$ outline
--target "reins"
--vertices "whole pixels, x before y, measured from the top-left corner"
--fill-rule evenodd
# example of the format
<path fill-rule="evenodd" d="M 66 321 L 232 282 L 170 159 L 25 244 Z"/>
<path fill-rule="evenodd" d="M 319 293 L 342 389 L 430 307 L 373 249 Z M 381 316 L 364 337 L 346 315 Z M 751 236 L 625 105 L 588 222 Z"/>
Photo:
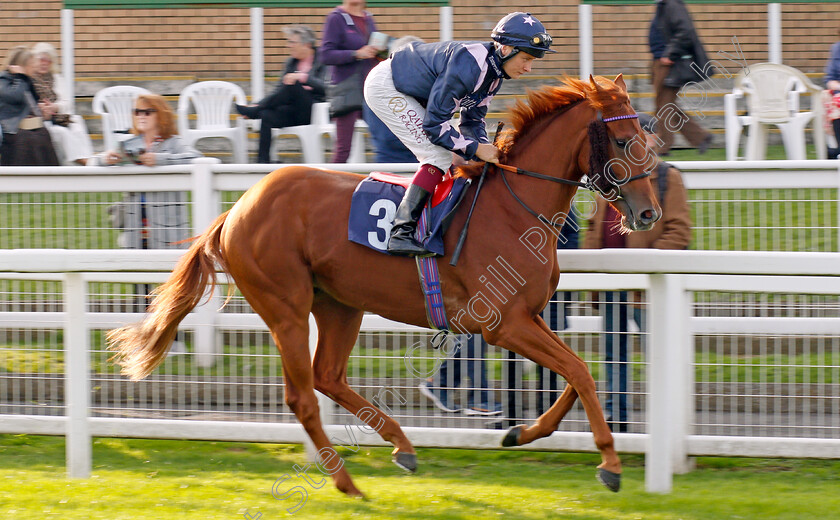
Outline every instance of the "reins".
<path fill-rule="evenodd" d="M 576 181 L 547 175 L 500 163 L 494 164 L 499 170 L 503 181 L 509 192 L 516 201 L 529 213 L 545 224 L 555 227 L 562 227 L 563 224 L 559 224 L 551 221 L 531 208 L 515 194 L 506 177 L 505 171 L 538 179 L 583 188 L 601 193 L 605 193 L 596 185 L 597 174 L 591 171 L 587 178 L 586 182 Z M 620 191 L 620 185 L 651 176 L 650 170 L 631 177 L 620 183 L 610 183 Z M 637 114 L 627 114 L 596 120 L 603 124 L 613 121 L 627 119 L 638 118 Z M 600 144 L 590 139 L 590 144 L 593 150 Z M 607 168 L 612 172 L 611 167 Z"/>

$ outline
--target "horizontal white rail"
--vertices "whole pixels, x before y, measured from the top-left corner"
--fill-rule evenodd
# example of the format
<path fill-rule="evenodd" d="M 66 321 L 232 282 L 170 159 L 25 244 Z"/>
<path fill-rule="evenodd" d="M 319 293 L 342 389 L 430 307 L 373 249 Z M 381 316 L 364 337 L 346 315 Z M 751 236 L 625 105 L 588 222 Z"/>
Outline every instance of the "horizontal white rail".
<path fill-rule="evenodd" d="M 277 169 L 279 165 L 239 164 L 221 164 L 215 159 L 203 158 L 191 164 L 150 168 L 141 166 L 95 167 L 70 166 L 62 167 L 0 167 L 0 192 L 10 193 L 25 192 L 79 192 L 148 191 L 152 185 L 155 191 L 188 191 L 193 188 L 189 177 L 204 169 L 213 176 L 214 189 L 235 191 L 247 189 L 268 173 Z M 774 188 L 837 188 L 840 184 L 840 162 L 827 160 L 785 161 L 678 161 L 672 163 L 683 171 L 684 182 L 688 189 L 751 189 Z M 307 167 L 367 174 L 374 170 L 406 174 L 416 171 L 417 163 L 341 164 L 324 163 L 300 165 Z"/>
<path fill-rule="evenodd" d="M 840 276 L 840 253 L 666 250 L 644 249 L 603 249 L 599 250 L 558 250 L 557 256 L 563 273 L 594 273 L 697 274 Z M 54 249 L 14 249 L 0 251 L 0 270 L 21 273 L 37 273 L 147 271 L 166 272 L 171 271 L 184 250 L 76 250 Z M 634 278 L 641 283 L 642 278 Z"/>
<path fill-rule="evenodd" d="M 226 421 L 193 421 L 156 419 L 106 418 L 89 418 L 91 435 L 98 437 L 112 437 L 211 440 L 239 442 L 291 443 L 302 444 L 307 438 L 302 426 L 296 423 L 247 423 L 247 428 L 243 428 L 241 423 Z M 840 459 L 840 439 L 806 439 L 692 435 L 687 438 L 688 450 L 692 455 L 701 456 L 779 457 Z M 477 449 L 499 449 L 502 432 L 479 429 L 459 429 L 458 435 L 452 435 L 451 430 L 419 427 L 403 427 L 404 432 L 416 447 L 460 448 L 464 446 L 462 435 L 469 438 L 469 447 Z M 67 420 L 63 417 L 0 415 L 0 433 L 15 433 L 26 431 L 31 434 L 61 435 L 65 433 Z M 526 446 L 507 449 L 597 452 L 590 433 L 560 432 Z M 649 435 L 615 433 L 614 437 L 617 451 L 627 453 L 646 453 Z M 391 446 L 376 435 L 356 435 L 356 441 L 363 446 Z M 345 435 L 344 426 L 325 426 L 328 437 L 339 438 Z"/>
<path fill-rule="evenodd" d="M 592 290 L 643 289 L 647 291 L 650 325 L 647 331 L 647 434 L 616 435 L 616 444 L 620 451 L 647 453 L 649 491 L 670 491 L 672 472 L 684 469 L 686 456 L 699 454 L 840 457 L 840 441 L 817 439 L 726 437 L 718 448 L 713 437 L 694 436 L 689 433 L 694 399 L 691 352 L 694 334 L 815 334 L 836 335 L 840 330 L 840 318 L 692 317 L 690 291 L 724 291 L 840 294 L 840 253 L 750 252 L 634 250 L 560 250 L 557 256 L 564 271 L 557 288 L 563 290 Z M 88 330 L 115 327 L 138 319 L 140 314 L 84 312 L 87 282 L 107 281 L 155 283 L 165 279 L 184 251 L 177 250 L 1 250 L 0 255 L 0 278 L 63 279 L 67 312 L 0 312 L 0 325 L 10 328 L 49 326 L 64 329 L 67 365 L 66 388 L 69 417 L 0 416 L 0 432 L 66 433 L 69 446 L 89 446 L 90 435 L 99 435 L 291 442 L 304 441 L 299 425 L 247 423 L 247 429 L 240 422 L 137 419 L 87 418 L 90 395 L 78 389 L 90 387 Z M 500 435 L 498 431 L 459 429 L 458 436 L 444 428 L 405 428 L 409 438 L 419 446 L 496 448 Z M 206 332 L 221 329 L 264 330 L 265 326 L 256 314 L 224 313 L 205 305 L 184 319 L 183 328 Z M 558 432 L 527 447 L 531 449 L 595 450 L 590 434 Z M 368 314 L 362 323 L 365 331 L 413 331 L 424 330 Z M 569 332 L 600 332 L 600 316 L 571 316 Z M 76 455 L 67 457 L 71 474 L 85 475 L 90 462 Z M 383 441 L 372 436 L 359 442 L 384 446 Z"/>

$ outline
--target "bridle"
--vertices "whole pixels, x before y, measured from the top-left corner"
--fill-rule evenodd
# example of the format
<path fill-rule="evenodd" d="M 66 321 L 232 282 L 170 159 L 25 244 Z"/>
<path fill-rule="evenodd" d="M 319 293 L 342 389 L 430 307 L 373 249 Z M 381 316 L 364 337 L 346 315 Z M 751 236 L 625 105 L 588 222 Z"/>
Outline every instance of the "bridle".
<path fill-rule="evenodd" d="M 602 193 L 606 193 L 615 189 L 620 195 L 621 185 L 651 176 L 651 171 L 646 171 L 638 175 L 632 176 L 621 182 L 608 181 L 608 189 L 604 189 L 597 184 L 601 177 L 599 173 L 592 171 L 586 176 L 586 182 L 576 181 L 555 177 L 496 162 L 495 166 L 499 169 L 503 182 L 514 199 L 532 215 L 544 223 L 556 227 L 562 227 L 563 223 L 559 224 L 551 221 L 531 208 L 517 196 L 511 187 L 506 177 L 505 171 L 534 178 L 583 188 Z M 638 114 L 628 114 L 602 118 L 599 111 L 598 118 L 592 123 L 603 124 L 617 120 L 632 119 L 638 119 Z M 591 154 L 595 152 L 596 147 L 600 147 L 603 143 L 596 142 L 591 132 L 590 139 Z M 616 179 L 612 171 L 612 167 L 608 165 L 606 168 L 609 172 L 609 178 Z"/>

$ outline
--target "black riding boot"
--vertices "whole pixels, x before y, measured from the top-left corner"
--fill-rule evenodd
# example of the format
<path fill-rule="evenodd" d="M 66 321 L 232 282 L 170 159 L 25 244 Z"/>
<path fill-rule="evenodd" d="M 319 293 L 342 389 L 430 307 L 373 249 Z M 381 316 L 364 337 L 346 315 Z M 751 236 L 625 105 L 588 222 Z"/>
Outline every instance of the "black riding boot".
<path fill-rule="evenodd" d="M 389 253 L 400 256 L 429 256 L 433 254 L 424 247 L 415 237 L 418 220 L 431 193 L 417 185 L 410 184 L 396 212 L 393 226 L 387 248 Z"/>

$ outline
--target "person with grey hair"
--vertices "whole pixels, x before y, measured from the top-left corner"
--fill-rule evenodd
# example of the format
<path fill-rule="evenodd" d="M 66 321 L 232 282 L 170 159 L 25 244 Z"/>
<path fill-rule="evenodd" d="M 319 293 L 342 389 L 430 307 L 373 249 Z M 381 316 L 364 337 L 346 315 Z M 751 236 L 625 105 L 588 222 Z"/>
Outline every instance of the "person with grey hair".
<path fill-rule="evenodd" d="M 283 72 L 273 92 L 254 105 L 248 106 L 236 105 L 237 112 L 248 118 L 261 120 L 257 163 L 271 163 L 269 155 L 272 136 L 271 129 L 310 124 L 312 103 L 324 101 L 326 85 L 326 68 L 319 59 L 314 32 L 308 26 L 296 25 L 284 27 L 290 57 L 287 61 Z"/>
<path fill-rule="evenodd" d="M 41 102 L 32 80 L 35 68 L 35 58 L 26 46 L 17 46 L 10 50 L 0 74 L 0 127 L 2 127 L 2 142 L 0 142 L 0 166 L 58 166 L 58 161 L 48 132 L 44 126 L 44 119 L 50 116 L 49 107 Z"/>
<path fill-rule="evenodd" d="M 32 53 L 35 58 L 35 69 L 32 79 L 42 102 L 49 106 L 49 110 L 52 114 L 50 118 L 45 121 L 45 125 L 51 136 L 58 156 L 62 164 L 74 165 L 76 164 L 85 165 L 88 159 L 94 155 L 93 147 L 83 118 L 79 115 L 70 115 L 70 104 L 66 94 L 65 85 L 62 77 L 58 72 L 58 63 L 57 52 L 51 44 L 44 42 L 39 42 L 32 47 Z"/>

